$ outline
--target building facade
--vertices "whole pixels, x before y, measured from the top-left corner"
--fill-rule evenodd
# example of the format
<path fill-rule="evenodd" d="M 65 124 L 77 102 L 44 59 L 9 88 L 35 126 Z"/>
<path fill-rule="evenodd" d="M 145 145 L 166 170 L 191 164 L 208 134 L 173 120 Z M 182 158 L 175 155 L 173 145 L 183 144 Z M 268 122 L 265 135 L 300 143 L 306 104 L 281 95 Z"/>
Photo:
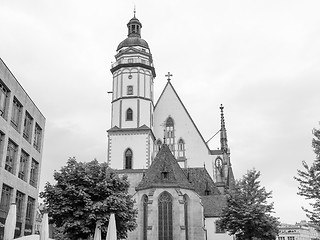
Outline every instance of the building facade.
<path fill-rule="evenodd" d="M 320 238 L 320 229 L 318 226 L 311 224 L 306 221 L 301 221 L 300 223 L 292 224 L 284 224 L 282 223 L 279 228 L 279 234 L 277 238 L 279 240 L 319 240 Z"/>
<path fill-rule="evenodd" d="M 16 203 L 17 215 L 17 219 L 15 237 L 33 234 L 34 230 L 36 208 L 38 200 L 40 171 L 42 160 L 43 140 L 45 125 L 45 118 L 14 76 L 4 62 L 0 58 L 0 240 L 3 240 L 4 226 L 5 220 L 11 203 Z"/>
<path fill-rule="evenodd" d="M 156 103 L 154 101 L 154 80 L 156 75 L 150 48 L 147 42 L 141 38 L 142 23 L 134 16 L 127 25 L 128 31 L 127 38 L 117 46 L 115 58 L 116 62 L 112 64 L 111 71 L 113 78 L 111 125 L 108 131 L 108 164 L 113 168 L 118 169 L 119 175 L 127 175 L 130 182 L 129 193 L 133 195 L 138 213 L 138 226 L 136 230 L 129 233 L 128 239 L 145 240 L 149 239 L 170 240 L 179 240 L 232 239 L 224 230 L 219 227 L 219 217 L 226 202 L 225 189 L 234 187 L 234 178 L 230 160 L 230 152 L 227 142 L 227 136 L 224 118 L 223 106 L 220 107 L 221 115 L 220 141 L 222 146 L 217 150 L 211 150 L 198 129 L 176 91 L 171 81 L 171 74 L 166 75 L 168 81 Z"/>

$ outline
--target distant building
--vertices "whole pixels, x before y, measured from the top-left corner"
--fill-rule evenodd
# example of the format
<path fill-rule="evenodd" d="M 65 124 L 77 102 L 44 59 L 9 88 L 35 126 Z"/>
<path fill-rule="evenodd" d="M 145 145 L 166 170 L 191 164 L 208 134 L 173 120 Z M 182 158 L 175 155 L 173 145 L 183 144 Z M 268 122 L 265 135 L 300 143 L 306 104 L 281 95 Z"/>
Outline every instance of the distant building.
<path fill-rule="evenodd" d="M 3 240 L 4 227 L 4 223 L 11 203 L 15 202 L 17 207 L 17 219 L 15 237 L 29 235 L 34 232 L 34 228 L 37 202 L 39 191 L 39 180 L 42 158 L 42 150 L 45 125 L 45 118 L 14 76 L 5 64 L 0 57 L 0 240 Z"/>
<path fill-rule="evenodd" d="M 221 126 L 215 126 L 214 130 L 220 127 L 220 150 L 211 150 L 198 129 L 173 86 L 170 73 L 166 75 L 168 80 L 158 100 L 154 103 L 154 80 L 156 76 L 151 51 L 147 42 L 141 38 L 142 23 L 134 16 L 127 25 L 128 29 L 128 36 L 117 46 L 116 62 L 112 64 L 111 69 L 113 76 L 111 127 L 108 131 L 108 163 L 113 168 L 118 169 L 119 175 L 127 175 L 130 183 L 129 193 L 133 195 L 138 213 L 137 220 L 138 226 L 134 231 L 128 233 L 128 239 L 134 239 L 145 240 L 149 239 L 170 240 L 230 240 L 234 238 L 229 235 L 220 227 L 219 220 L 222 208 L 226 206 L 226 199 L 225 190 L 234 187 L 234 178 L 230 160 L 230 151 L 228 147 L 223 109 L 221 105 Z"/>
<path fill-rule="evenodd" d="M 292 224 L 281 224 L 279 228 L 280 231 L 277 240 L 319 240 L 320 238 L 320 231 L 319 227 L 316 226 L 309 223 L 305 221 L 301 221 L 300 223 Z"/>

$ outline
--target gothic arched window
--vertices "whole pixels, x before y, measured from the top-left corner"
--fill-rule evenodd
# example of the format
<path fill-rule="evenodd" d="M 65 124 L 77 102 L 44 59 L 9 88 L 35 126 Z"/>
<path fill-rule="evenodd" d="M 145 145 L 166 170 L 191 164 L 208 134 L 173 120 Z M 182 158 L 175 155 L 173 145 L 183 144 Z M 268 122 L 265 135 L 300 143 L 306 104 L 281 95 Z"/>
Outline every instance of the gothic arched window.
<path fill-rule="evenodd" d="M 175 145 L 174 138 L 174 123 L 173 119 L 169 116 L 166 121 L 165 126 L 165 133 L 166 143 L 173 154 L 174 152 L 174 143 Z"/>
<path fill-rule="evenodd" d="M 189 215 L 188 217 L 189 214 L 188 209 L 188 196 L 186 195 L 183 196 L 184 204 L 184 216 L 185 232 L 185 236 L 186 238 L 184 239 L 189 240 L 189 232 L 188 219 Z"/>
<path fill-rule="evenodd" d="M 183 139 L 181 137 L 178 142 L 178 158 L 184 158 L 185 156 L 185 143 Z"/>
<path fill-rule="evenodd" d="M 147 195 L 144 195 L 142 199 L 143 205 L 143 240 L 147 240 L 147 235 L 148 219 L 148 199 Z"/>
<path fill-rule="evenodd" d="M 129 108 L 128 110 L 127 108 L 126 115 L 126 121 L 132 121 L 133 119 L 133 112 L 131 108 Z"/>
<path fill-rule="evenodd" d="M 124 164 L 124 166 L 125 164 L 124 169 L 132 169 L 132 151 L 131 149 L 127 149 L 125 152 L 125 157 L 124 162 L 125 160 Z"/>
<path fill-rule="evenodd" d="M 167 192 L 163 192 L 159 197 L 158 204 L 158 225 L 159 233 L 158 231 L 159 236 L 159 240 L 173 240 L 173 231 L 172 210 L 172 199 L 171 195 Z"/>

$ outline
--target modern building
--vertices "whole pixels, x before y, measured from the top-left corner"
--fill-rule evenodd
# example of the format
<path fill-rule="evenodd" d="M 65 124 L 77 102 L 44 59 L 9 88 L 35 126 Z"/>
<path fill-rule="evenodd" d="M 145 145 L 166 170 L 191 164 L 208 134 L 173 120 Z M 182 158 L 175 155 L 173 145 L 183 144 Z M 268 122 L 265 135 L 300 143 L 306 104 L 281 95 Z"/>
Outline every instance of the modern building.
<path fill-rule="evenodd" d="M 306 221 L 301 221 L 300 223 L 292 224 L 281 224 L 279 228 L 279 234 L 277 238 L 277 240 L 319 240 L 320 238 L 320 229 L 318 226 L 311 224 Z"/>
<path fill-rule="evenodd" d="M 32 234 L 34 231 L 35 217 L 39 188 L 39 179 L 42 159 L 44 128 L 45 130 L 45 118 L 32 100 L 2 60 L 0 58 L 0 240 L 3 240 L 4 224 L 10 205 L 15 202 L 17 211 L 17 219 L 15 237 Z"/>
<path fill-rule="evenodd" d="M 233 239 L 219 225 L 219 217 L 226 202 L 225 189 L 234 187 L 234 178 L 230 160 L 230 151 L 228 147 L 223 105 L 220 109 L 221 113 L 220 147 L 217 151 L 210 149 L 174 88 L 171 79 L 172 75 L 168 72 L 167 82 L 157 102 L 154 101 L 154 82 L 156 73 L 150 48 L 147 42 L 141 38 L 142 23 L 134 16 L 127 25 L 128 29 L 128 37 L 118 45 L 115 56 L 116 62 L 112 64 L 111 71 L 113 78 L 111 127 L 108 131 L 108 164 L 113 168 L 118 169 L 119 174 L 127 175 L 130 182 L 130 191 L 135 201 L 135 206 L 138 210 L 137 229 L 129 234 L 128 239 L 134 239 L 145 240 L 149 239 L 170 240 L 178 240 Z"/>

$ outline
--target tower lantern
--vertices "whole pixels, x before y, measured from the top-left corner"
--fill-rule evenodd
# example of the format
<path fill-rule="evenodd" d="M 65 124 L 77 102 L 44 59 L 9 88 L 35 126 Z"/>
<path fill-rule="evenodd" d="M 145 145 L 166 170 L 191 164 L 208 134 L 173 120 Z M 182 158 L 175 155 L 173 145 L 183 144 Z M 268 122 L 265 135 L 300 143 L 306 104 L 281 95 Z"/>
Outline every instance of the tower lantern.
<path fill-rule="evenodd" d="M 141 32 L 140 34 L 142 26 L 142 25 L 139 20 L 135 17 L 135 14 L 134 16 L 129 22 L 127 25 L 128 29 L 128 37 L 141 37 Z"/>

